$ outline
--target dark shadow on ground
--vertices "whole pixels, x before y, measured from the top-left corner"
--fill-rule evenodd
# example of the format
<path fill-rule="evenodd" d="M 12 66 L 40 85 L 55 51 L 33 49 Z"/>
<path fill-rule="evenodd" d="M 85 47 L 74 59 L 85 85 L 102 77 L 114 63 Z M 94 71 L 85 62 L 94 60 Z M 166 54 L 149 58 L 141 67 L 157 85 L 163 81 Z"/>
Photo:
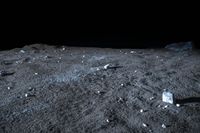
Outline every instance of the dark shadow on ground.
<path fill-rule="evenodd" d="M 193 103 L 200 103 L 200 97 L 191 97 L 187 98 L 181 99 L 176 99 L 176 103 L 180 104 Z"/>

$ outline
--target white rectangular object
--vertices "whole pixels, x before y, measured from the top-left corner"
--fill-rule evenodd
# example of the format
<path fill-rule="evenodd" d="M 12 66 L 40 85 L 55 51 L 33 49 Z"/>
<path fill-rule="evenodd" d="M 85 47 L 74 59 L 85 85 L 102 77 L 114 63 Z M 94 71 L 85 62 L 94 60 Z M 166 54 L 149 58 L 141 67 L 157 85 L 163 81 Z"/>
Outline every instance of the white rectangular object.
<path fill-rule="evenodd" d="M 173 104 L 174 102 L 174 98 L 172 93 L 165 91 L 164 91 L 162 95 L 162 101 L 168 103 Z"/>

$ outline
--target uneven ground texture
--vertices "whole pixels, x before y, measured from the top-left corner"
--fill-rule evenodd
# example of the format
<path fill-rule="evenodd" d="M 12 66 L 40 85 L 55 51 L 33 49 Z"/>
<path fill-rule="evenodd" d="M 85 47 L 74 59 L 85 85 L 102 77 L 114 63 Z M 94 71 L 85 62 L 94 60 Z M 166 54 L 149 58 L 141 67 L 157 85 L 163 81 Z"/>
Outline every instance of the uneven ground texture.
<path fill-rule="evenodd" d="M 176 52 L 165 49 L 128 49 L 90 48 L 68 47 L 57 47 L 37 44 L 27 46 L 23 48 L 14 49 L 7 51 L 0 51 L 0 133 L 92 133 L 188 133 L 200 133 L 200 51 L 197 50 L 189 51 Z M 162 95 L 163 89 L 167 89 L 173 93 L 180 105 L 180 107 L 162 102 Z M 107 70 L 103 67 L 109 63 Z"/>

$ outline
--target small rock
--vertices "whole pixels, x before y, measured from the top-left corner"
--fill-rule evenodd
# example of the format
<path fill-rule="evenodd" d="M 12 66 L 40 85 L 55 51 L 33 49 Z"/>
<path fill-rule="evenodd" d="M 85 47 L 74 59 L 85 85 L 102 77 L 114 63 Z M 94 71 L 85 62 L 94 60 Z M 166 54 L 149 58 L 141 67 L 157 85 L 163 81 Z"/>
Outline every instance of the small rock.
<path fill-rule="evenodd" d="M 28 97 L 28 94 L 26 92 L 25 97 Z"/>
<path fill-rule="evenodd" d="M 165 109 L 170 106 L 166 105 L 162 108 Z"/>
<path fill-rule="evenodd" d="M 96 70 L 99 71 L 100 70 L 97 66 Z"/>
<path fill-rule="evenodd" d="M 162 124 L 162 128 L 166 128 L 166 125 L 164 124 Z"/>
<path fill-rule="evenodd" d="M 142 109 L 140 109 L 140 112 L 143 113 L 145 111 Z"/>
<path fill-rule="evenodd" d="M 122 86 L 124 86 L 123 82 L 121 85 Z"/>
<path fill-rule="evenodd" d="M 28 91 L 31 91 L 35 89 L 31 87 L 28 87 Z"/>
<path fill-rule="evenodd" d="M 81 56 L 84 58 L 85 58 L 85 55 Z"/>
<path fill-rule="evenodd" d="M 63 47 L 62 49 L 64 52 L 65 48 L 65 47 Z"/>
<path fill-rule="evenodd" d="M 131 54 L 136 53 L 135 51 L 132 51 L 130 52 Z"/>
<path fill-rule="evenodd" d="M 136 73 L 137 71 L 138 70 L 133 71 Z"/>
<path fill-rule="evenodd" d="M 180 104 L 176 104 L 177 107 L 180 107 Z"/>
<path fill-rule="evenodd" d="M 33 73 L 36 75 L 38 75 L 38 73 Z"/>
<path fill-rule="evenodd" d="M 121 103 L 123 102 L 123 98 L 119 97 L 118 102 Z"/>
<path fill-rule="evenodd" d="M 109 66 L 109 64 L 108 64 L 104 66 L 104 69 L 107 69 Z"/>
<path fill-rule="evenodd" d="M 142 125 L 145 127 L 149 126 L 148 125 L 144 123 Z"/>
<path fill-rule="evenodd" d="M 167 91 L 168 90 L 164 90 L 163 94 L 162 95 L 162 101 L 168 103 L 173 104 L 174 102 L 174 98 L 172 93 Z"/>
<path fill-rule="evenodd" d="M 106 122 L 109 123 L 110 122 L 109 119 L 106 119 Z"/>
<path fill-rule="evenodd" d="M 7 87 L 8 90 L 12 89 L 10 88 L 12 87 Z"/>
<path fill-rule="evenodd" d="M 20 53 L 25 53 L 25 51 L 24 50 L 20 50 Z"/>
<path fill-rule="evenodd" d="M 150 97 L 150 100 L 153 100 L 154 98 L 155 97 Z"/>

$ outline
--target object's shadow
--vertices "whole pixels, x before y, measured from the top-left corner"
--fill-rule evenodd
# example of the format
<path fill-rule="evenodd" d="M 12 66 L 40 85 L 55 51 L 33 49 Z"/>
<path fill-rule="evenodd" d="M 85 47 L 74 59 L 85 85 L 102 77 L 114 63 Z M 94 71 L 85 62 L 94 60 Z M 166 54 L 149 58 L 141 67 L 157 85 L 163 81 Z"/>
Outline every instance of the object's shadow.
<path fill-rule="evenodd" d="M 176 99 L 176 103 L 180 104 L 191 103 L 200 103 L 200 97 L 188 97 L 190 98 L 180 99 Z"/>

